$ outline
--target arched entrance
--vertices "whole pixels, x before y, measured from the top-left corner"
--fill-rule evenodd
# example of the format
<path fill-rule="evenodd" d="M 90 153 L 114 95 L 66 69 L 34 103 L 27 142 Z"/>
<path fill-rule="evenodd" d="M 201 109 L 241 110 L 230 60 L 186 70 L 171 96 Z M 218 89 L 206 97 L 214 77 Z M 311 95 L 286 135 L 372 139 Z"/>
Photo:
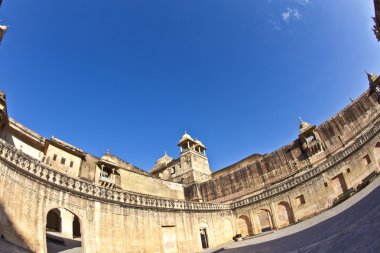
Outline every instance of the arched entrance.
<path fill-rule="evenodd" d="M 278 204 L 277 210 L 278 224 L 279 228 L 287 226 L 293 223 L 294 222 L 294 218 L 292 210 L 288 202 L 283 201 Z"/>
<path fill-rule="evenodd" d="M 270 212 L 268 210 L 262 209 L 257 214 L 259 220 L 260 226 L 261 233 L 262 232 L 264 232 L 272 230 L 272 223 L 273 225 L 271 218 Z"/>
<path fill-rule="evenodd" d="M 242 237 L 245 237 L 253 235 L 253 231 L 252 224 L 248 216 L 244 215 L 241 215 L 238 219 L 237 221 L 239 230 Z"/>
<path fill-rule="evenodd" d="M 209 244 L 208 225 L 206 223 L 202 222 L 200 224 L 200 236 L 201 244 L 203 249 L 209 248 Z"/>
<path fill-rule="evenodd" d="M 48 211 L 46 218 L 46 244 L 48 253 L 53 253 L 60 252 L 71 249 L 75 249 L 75 252 L 81 252 L 81 230 L 80 221 L 79 217 L 74 214 L 68 210 L 63 208 L 55 208 Z"/>

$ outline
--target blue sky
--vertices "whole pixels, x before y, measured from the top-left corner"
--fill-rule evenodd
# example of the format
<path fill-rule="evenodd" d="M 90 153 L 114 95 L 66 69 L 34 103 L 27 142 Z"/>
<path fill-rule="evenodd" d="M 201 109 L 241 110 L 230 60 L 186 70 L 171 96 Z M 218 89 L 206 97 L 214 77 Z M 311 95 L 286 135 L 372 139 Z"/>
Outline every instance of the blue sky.
<path fill-rule="evenodd" d="M 212 170 L 221 169 L 253 153 L 269 153 L 295 139 L 298 134 L 298 116 L 313 124 L 320 124 L 349 103 L 349 97 L 356 98 L 368 87 L 364 70 L 380 73 L 380 46 L 372 33 L 373 0 L 336 0 L 330 1 L 308 0 L 141 0 L 19 1 L 5 0 L 0 11 L 0 19 L 10 27 L 0 48 L 0 86 L 7 94 L 9 115 L 23 124 L 46 137 L 55 136 L 100 157 L 107 148 L 116 155 L 148 171 L 165 150 L 173 157 L 180 155 L 176 144 L 185 130 L 194 137 L 199 138 L 208 148 L 208 156 Z"/>

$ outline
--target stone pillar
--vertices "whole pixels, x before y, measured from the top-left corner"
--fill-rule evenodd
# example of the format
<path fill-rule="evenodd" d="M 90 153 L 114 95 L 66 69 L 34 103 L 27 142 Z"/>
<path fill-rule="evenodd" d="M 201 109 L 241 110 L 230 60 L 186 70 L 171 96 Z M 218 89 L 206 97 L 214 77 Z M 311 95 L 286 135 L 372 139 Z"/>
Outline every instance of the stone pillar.
<path fill-rule="evenodd" d="M 73 226 L 74 216 L 72 213 L 65 209 L 60 209 L 61 215 L 61 226 L 62 236 L 64 237 L 73 239 Z"/>
<path fill-rule="evenodd" d="M 273 229 L 277 229 L 278 227 L 278 221 L 276 213 L 276 209 L 274 203 L 272 202 L 271 201 L 270 206 L 272 217 Z"/>

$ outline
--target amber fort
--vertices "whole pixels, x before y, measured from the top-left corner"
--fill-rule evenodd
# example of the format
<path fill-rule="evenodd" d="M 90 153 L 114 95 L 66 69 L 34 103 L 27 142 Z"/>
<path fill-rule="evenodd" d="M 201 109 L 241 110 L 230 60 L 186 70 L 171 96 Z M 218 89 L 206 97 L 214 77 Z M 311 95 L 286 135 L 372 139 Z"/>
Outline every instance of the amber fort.
<path fill-rule="evenodd" d="M 63 237 L 81 245 L 81 251 L 87 253 L 123 252 L 136 253 L 192 253 L 217 248 L 221 245 L 292 226 L 304 222 L 349 199 L 373 182 L 380 173 L 380 76 L 369 72 L 363 78 L 363 93 L 335 115 L 318 126 L 299 118 L 299 135 L 294 137 L 294 141 L 268 154 L 254 154 L 230 166 L 215 172 L 211 171 L 207 154 L 207 144 L 191 136 L 191 132 L 184 132 L 178 139 L 178 156 L 172 157 L 165 153 L 147 172 L 105 150 L 104 155 L 97 157 L 56 137 L 46 138 L 18 122 L 8 114 L 6 91 L 0 93 L 0 237 L 24 250 L 41 253 L 48 252 L 48 242 L 60 244 Z M 374 0 L 375 13 L 374 22 L 374 39 L 380 40 L 380 0 Z M 6 39 L 7 26 L 1 25 L 0 30 L 0 41 Z"/>

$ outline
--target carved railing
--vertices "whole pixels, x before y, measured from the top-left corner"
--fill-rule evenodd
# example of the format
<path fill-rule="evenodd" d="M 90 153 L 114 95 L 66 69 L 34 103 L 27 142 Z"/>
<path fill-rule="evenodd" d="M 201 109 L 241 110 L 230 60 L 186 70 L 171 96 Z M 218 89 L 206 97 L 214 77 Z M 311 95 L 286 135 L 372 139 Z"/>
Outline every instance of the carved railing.
<path fill-rule="evenodd" d="M 148 195 L 125 191 L 116 190 L 105 188 L 95 184 L 83 181 L 79 179 L 70 177 L 46 165 L 18 150 L 13 146 L 0 139 L 0 160 L 11 165 L 9 167 L 21 173 L 32 177 L 37 180 L 57 188 L 79 195 L 108 202 L 114 202 L 121 205 L 161 209 L 205 211 L 220 210 L 230 210 L 230 204 L 208 203 L 201 203 L 164 198 Z"/>
<path fill-rule="evenodd" d="M 8 166 L 21 173 L 25 174 L 54 187 L 60 188 L 79 195 L 108 202 L 114 202 L 121 205 L 161 209 L 205 211 L 220 210 L 229 210 L 239 208 L 287 191 L 309 180 L 327 170 L 341 161 L 356 151 L 380 131 L 380 122 L 377 122 L 372 128 L 362 135 L 353 143 L 318 166 L 300 176 L 284 181 L 284 183 L 268 189 L 261 193 L 251 197 L 228 204 L 214 203 L 201 203 L 164 198 L 132 192 L 110 189 L 105 188 L 95 184 L 83 181 L 79 179 L 70 177 L 46 165 L 18 150 L 13 146 L 0 139 L 0 160 L 14 166 Z"/>
<path fill-rule="evenodd" d="M 368 141 L 374 137 L 380 130 L 380 122 L 376 122 L 372 128 L 368 131 L 362 135 L 358 137 L 356 141 L 346 148 L 328 159 L 324 162 L 318 166 L 314 168 L 300 176 L 288 180 L 282 184 L 271 188 L 261 193 L 251 197 L 231 203 L 231 209 L 234 209 L 245 206 L 270 197 L 289 190 L 305 182 L 327 170 L 333 166 L 337 164 L 356 151 Z"/>

